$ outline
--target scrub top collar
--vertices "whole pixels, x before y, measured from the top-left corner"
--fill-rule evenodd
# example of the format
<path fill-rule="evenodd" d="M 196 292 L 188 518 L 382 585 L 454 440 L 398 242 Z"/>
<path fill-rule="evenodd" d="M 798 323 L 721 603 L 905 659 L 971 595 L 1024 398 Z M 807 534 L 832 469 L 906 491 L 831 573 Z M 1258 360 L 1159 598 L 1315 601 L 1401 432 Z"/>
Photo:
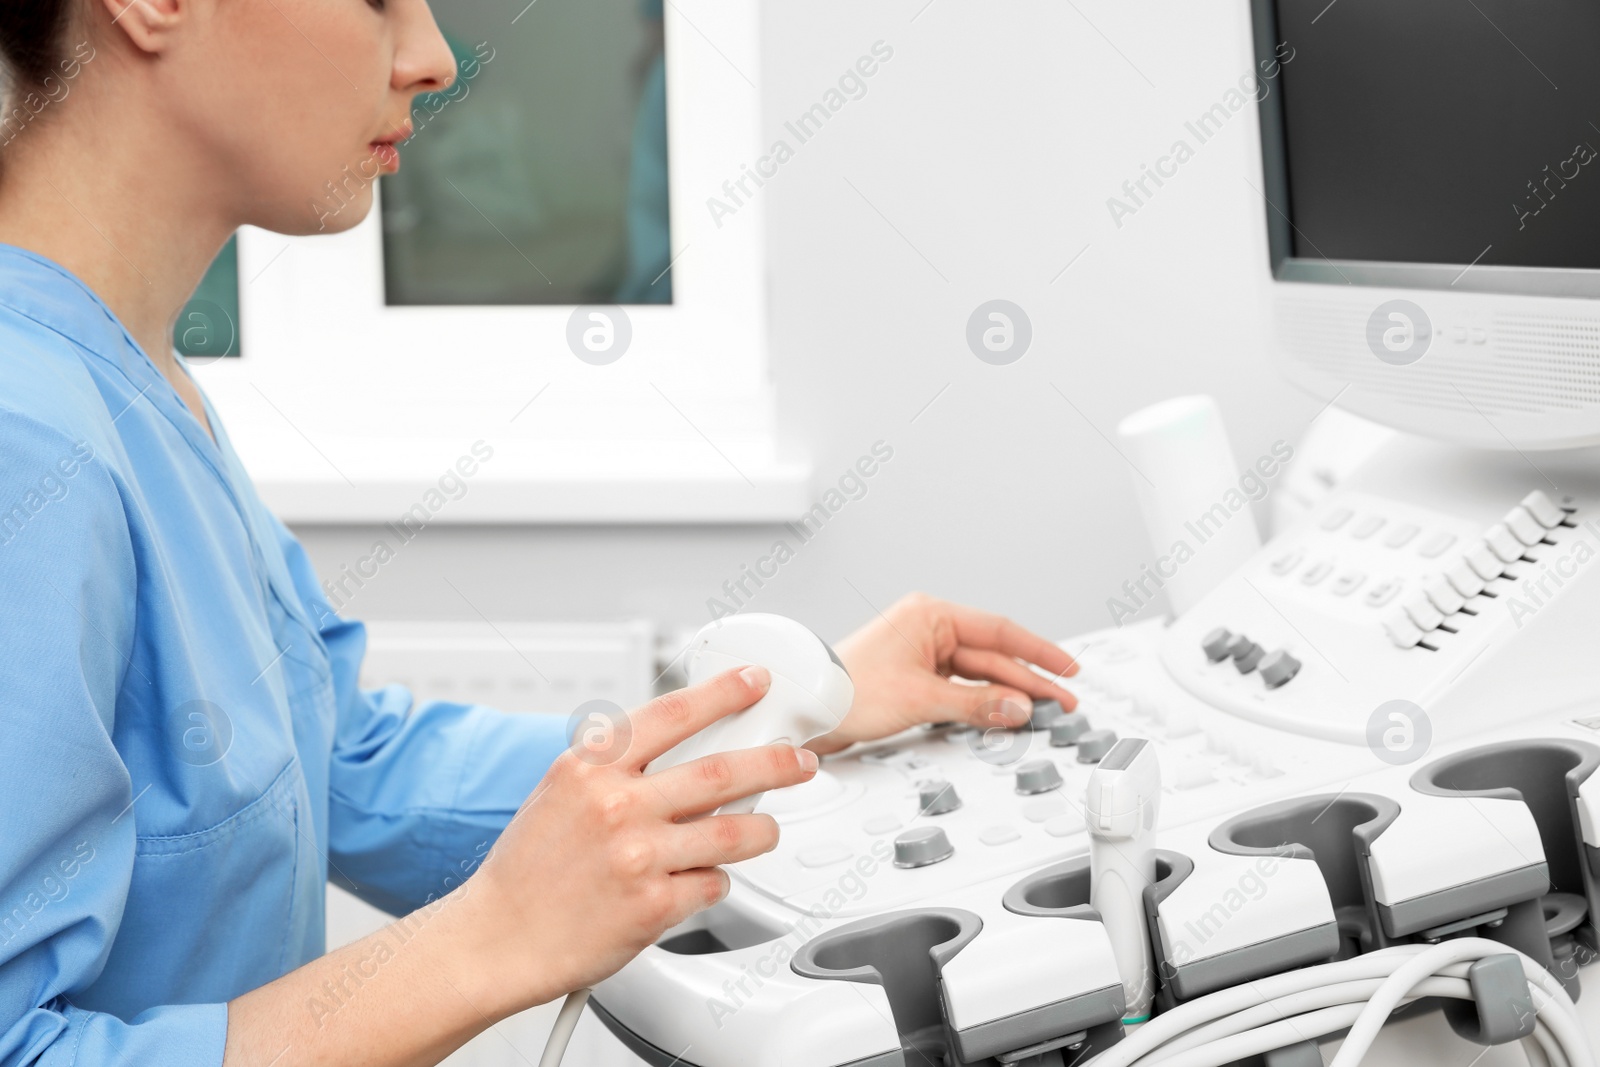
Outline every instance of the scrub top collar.
<path fill-rule="evenodd" d="M 65 337 L 86 352 L 115 369 L 129 381 L 134 394 L 128 405 L 148 401 L 167 419 L 208 466 L 212 468 L 239 504 L 237 487 L 223 454 L 224 436 L 218 416 L 201 389 L 202 400 L 215 440 L 194 416 L 175 389 L 104 301 L 76 275 L 53 260 L 21 247 L 0 243 L 0 271 L 10 259 L 45 268 L 60 279 L 61 285 L 0 286 L 0 303 Z M 20 268 L 37 280 L 43 280 L 37 272 Z M 181 370 L 190 375 L 181 358 L 177 357 Z M 113 420 L 122 412 L 112 412 Z"/>

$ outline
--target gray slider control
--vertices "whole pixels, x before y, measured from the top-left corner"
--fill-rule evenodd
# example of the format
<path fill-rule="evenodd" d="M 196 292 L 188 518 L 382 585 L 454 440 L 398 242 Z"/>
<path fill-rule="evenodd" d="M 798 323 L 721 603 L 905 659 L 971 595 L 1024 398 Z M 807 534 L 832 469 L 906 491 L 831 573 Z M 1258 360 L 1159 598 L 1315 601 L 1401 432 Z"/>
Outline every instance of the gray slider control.
<path fill-rule="evenodd" d="M 1221 662 L 1230 655 L 1230 650 L 1234 637 L 1228 629 L 1218 627 L 1207 634 L 1202 642 L 1202 649 L 1211 662 Z"/>
<path fill-rule="evenodd" d="M 1107 729 L 1090 730 L 1080 737 L 1077 744 L 1077 760 L 1081 763 L 1097 763 L 1116 745 L 1117 737 L 1115 731 Z"/>
<path fill-rule="evenodd" d="M 954 850 L 943 829 L 935 827 L 918 827 L 901 833 L 894 841 L 894 866 L 902 868 L 917 868 L 940 862 L 953 855 Z"/>
<path fill-rule="evenodd" d="M 937 816 L 956 810 L 961 807 L 962 803 L 955 789 L 947 780 L 929 780 L 919 783 L 919 810 L 922 815 Z"/>
<path fill-rule="evenodd" d="M 1260 674 L 1267 688 L 1274 689 L 1293 679 L 1301 668 L 1302 663 L 1281 648 L 1265 656 L 1259 663 Z"/>
<path fill-rule="evenodd" d="M 1023 795 L 1030 795 L 1049 791 L 1061 787 L 1063 779 L 1058 768 L 1052 761 L 1045 759 L 1036 759 L 1019 765 L 1015 772 L 1016 792 Z"/>
<path fill-rule="evenodd" d="M 1064 716 L 1051 724 L 1049 730 L 1051 747 L 1063 747 L 1075 744 L 1079 738 L 1090 730 L 1091 725 L 1087 717 L 1080 712 Z"/>
<path fill-rule="evenodd" d="M 1066 714 L 1056 699 L 1039 699 L 1033 701 L 1029 725 L 1032 730 L 1048 730 L 1054 722 Z"/>

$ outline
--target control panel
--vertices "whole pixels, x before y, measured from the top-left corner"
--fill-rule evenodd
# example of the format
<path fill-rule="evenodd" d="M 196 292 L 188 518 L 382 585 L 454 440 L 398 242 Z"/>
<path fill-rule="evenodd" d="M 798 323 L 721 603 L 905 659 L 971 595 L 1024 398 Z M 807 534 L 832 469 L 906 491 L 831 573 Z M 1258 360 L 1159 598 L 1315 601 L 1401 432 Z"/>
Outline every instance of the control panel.
<path fill-rule="evenodd" d="M 659 1065 L 787 1067 L 1060 1067 L 1147 1045 L 1184 1015 L 1173 1008 L 1326 966 L 1371 966 L 1452 938 L 1487 947 L 1480 972 L 1504 975 L 1503 945 L 1513 947 L 1557 994 L 1575 995 L 1584 965 L 1600 957 L 1600 673 L 1590 667 L 1600 626 L 1600 469 L 1582 458 L 1483 456 L 1404 439 L 1365 465 L 1295 528 L 1282 532 L 1175 619 L 1097 631 L 1062 643 L 1081 662 L 1075 712 L 1041 701 L 1021 730 L 934 725 L 830 756 L 810 783 L 769 794 L 761 805 L 782 827 L 778 847 L 733 869 L 728 899 L 684 924 L 595 990 L 595 1011 L 645 1061 Z M 1514 1040 L 1523 1023 L 1503 1010 L 1522 978 L 1512 974 L 1508 991 L 1443 1011 L 1456 1034 Z M 1393 749 L 1383 714 L 1399 705 L 1411 732 Z M 1590 1035 L 1600 1034 L 1600 1007 L 1584 1002 Z"/>
<path fill-rule="evenodd" d="M 1350 745 L 1367 745 L 1369 720 L 1381 705 L 1401 699 L 1426 712 L 1439 735 L 1460 737 L 1498 722 L 1500 712 L 1486 690 L 1523 700 L 1521 679 L 1551 674 L 1567 691 L 1541 695 L 1550 705 L 1600 694 L 1600 677 L 1585 683 L 1576 672 L 1556 670 L 1550 642 L 1569 642 L 1588 625 L 1600 622 L 1600 579 L 1586 566 L 1600 551 L 1600 528 L 1579 496 L 1534 488 L 1502 504 L 1495 522 L 1355 490 L 1339 494 L 1296 528 L 1277 538 L 1167 630 L 1161 656 L 1169 675 L 1200 701 L 1260 724 Z"/>

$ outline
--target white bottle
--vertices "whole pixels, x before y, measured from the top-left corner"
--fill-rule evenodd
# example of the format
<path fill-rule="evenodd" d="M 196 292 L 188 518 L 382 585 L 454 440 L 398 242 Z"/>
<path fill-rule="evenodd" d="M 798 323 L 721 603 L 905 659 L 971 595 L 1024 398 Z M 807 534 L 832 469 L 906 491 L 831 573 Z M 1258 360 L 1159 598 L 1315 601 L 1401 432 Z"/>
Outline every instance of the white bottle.
<path fill-rule="evenodd" d="M 1101 915 L 1125 989 L 1124 1023 L 1144 1022 L 1150 1015 L 1155 979 L 1151 947 L 1143 904 L 1143 890 L 1156 880 L 1154 841 L 1161 785 L 1159 766 L 1153 746 L 1146 739 L 1126 738 L 1118 741 L 1092 772 L 1087 788 L 1086 813 L 1090 838 L 1091 880 L 1091 904 Z"/>

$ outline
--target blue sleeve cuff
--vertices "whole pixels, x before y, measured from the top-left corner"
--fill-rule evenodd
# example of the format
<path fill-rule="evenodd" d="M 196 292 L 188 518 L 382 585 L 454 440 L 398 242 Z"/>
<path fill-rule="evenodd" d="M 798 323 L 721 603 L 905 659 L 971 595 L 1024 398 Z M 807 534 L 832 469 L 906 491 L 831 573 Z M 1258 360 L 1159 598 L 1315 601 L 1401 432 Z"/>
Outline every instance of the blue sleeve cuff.
<path fill-rule="evenodd" d="M 221 1067 L 224 1057 L 228 1013 L 227 1004 L 163 1006 L 147 1010 L 130 1021 L 69 1006 L 63 1012 L 67 1028 L 45 1049 L 37 1062 L 40 1067 L 125 1067 L 129 1064 L 160 1064 L 164 1067 Z"/>

